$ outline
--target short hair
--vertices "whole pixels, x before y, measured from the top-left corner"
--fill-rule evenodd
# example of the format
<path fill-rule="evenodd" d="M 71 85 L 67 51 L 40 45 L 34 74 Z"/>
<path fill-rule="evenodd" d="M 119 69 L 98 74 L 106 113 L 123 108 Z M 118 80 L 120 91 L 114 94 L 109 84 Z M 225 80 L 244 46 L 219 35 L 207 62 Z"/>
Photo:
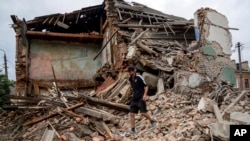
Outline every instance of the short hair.
<path fill-rule="evenodd" d="M 128 69 L 128 71 L 135 71 L 137 69 L 135 67 L 131 66 L 129 66 Z"/>

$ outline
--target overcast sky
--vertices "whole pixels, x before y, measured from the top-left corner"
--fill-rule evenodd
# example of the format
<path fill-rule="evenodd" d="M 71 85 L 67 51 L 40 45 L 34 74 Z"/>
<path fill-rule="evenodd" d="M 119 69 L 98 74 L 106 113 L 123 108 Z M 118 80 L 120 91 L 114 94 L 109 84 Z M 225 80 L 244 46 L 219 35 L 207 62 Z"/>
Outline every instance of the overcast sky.
<path fill-rule="evenodd" d="M 214 9 L 223 14 L 227 17 L 229 22 L 229 26 L 233 28 L 237 28 L 241 29 L 237 31 L 231 30 L 233 41 L 233 45 L 232 49 L 234 48 L 236 43 L 240 42 L 244 44 L 244 48 L 242 51 L 242 60 L 250 60 L 250 40 L 249 36 L 250 30 L 250 0 L 125 0 L 128 2 L 132 2 L 132 1 L 140 3 L 163 12 L 167 14 L 178 16 L 188 19 L 188 20 L 193 18 L 193 13 L 198 9 L 202 7 L 208 7 Z M 7 56 L 8 70 L 10 79 L 15 80 L 15 48 L 16 44 L 15 37 L 15 31 L 9 26 L 13 23 L 9 15 L 17 15 L 21 19 L 25 17 L 26 21 L 33 19 L 34 17 L 51 14 L 58 13 L 65 13 L 74 11 L 86 7 L 101 4 L 104 0 L 0 0 L 0 31 L 1 35 L 0 40 L 0 49 L 5 50 Z M 3 54 L 4 53 L 0 52 L 0 69 L 4 70 L 3 69 Z M 232 56 L 237 58 L 237 53 Z"/>

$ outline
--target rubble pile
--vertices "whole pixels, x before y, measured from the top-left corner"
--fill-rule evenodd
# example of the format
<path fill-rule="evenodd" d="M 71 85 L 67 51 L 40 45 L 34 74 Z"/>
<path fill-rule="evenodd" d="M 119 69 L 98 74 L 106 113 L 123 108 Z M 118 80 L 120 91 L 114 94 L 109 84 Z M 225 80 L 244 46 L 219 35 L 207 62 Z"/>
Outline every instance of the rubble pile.
<path fill-rule="evenodd" d="M 66 97 L 68 106 L 68 109 L 61 100 L 55 99 L 53 102 L 49 101 L 49 97 L 38 102 L 37 108 L 42 105 L 48 107 L 40 110 L 38 109 L 20 109 L 12 111 L 1 111 L 1 138 L 8 140 L 72 140 L 138 140 L 198 140 L 210 140 L 211 138 L 218 138 L 218 140 L 227 140 L 228 138 L 225 134 L 225 138 L 215 135 L 211 136 L 211 134 L 219 132 L 221 127 L 215 131 L 216 130 L 211 130 L 213 124 L 248 124 L 250 119 L 246 120 L 237 119 L 240 117 L 235 116 L 231 116 L 235 114 L 249 116 L 249 106 L 250 101 L 249 96 L 244 90 L 240 95 L 238 91 L 233 91 L 224 96 L 218 112 L 221 113 L 225 112 L 224 116 L 220 122 L 214 110 L 211 110 L 211 103 L 217 106 L 216 102 L 199 94 L 178 94 L 168 91 L 154 96 L 150 96 L 147 102 L 149 113 L 153 118 L 157 120 L 157 127 L 151 127 L 150 122 L 139 115 L 136 116 L 136 134 L 129 134 L 130 124 L 126 105 L 114 103 L 87 96 L 86 94 L 80 94 L 76 97 Z M 200 106 L 201 99 L 206 99 L 203 101 L 205 106 Z M 229 109 L 228 108 L 232 103 L 236 104 Z M 234 101 L 239 98 L 238 102 Z"/>

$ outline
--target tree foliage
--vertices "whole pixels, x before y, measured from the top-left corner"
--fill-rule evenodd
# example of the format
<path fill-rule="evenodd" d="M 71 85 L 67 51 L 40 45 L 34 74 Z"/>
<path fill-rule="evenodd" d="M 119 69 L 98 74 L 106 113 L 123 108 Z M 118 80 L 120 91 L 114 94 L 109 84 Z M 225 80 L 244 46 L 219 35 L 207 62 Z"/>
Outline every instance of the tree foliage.
<path fill-rule="evenodd" d="M 9 101 L 7 97 L 10 93 L 10 86 L 14 85 L 13 84 L 13 81 L 9 81 L 5 75 L 3 74 L 1 74 L 1 69 L 0 71 L 0 107 L 6 104 L 9 104 Z"/>

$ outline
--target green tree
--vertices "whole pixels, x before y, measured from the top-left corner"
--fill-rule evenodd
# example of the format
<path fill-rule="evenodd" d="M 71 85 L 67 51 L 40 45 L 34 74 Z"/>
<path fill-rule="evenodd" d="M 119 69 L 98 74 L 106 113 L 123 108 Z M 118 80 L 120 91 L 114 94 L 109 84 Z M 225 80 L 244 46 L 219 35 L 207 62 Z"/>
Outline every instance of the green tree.
<path fill-rule="evenodd" d="M 1 107 L 6 104 L 9 104 L 9 101 L 7 97 L 10 93 L 10 86 L 14 85 L 13 84 L 13 82 L 9 81 L 6 76 L 7 75 L 5 75 L 1 73 L 2 71 L 0 70 L 0 107 Z"/>

